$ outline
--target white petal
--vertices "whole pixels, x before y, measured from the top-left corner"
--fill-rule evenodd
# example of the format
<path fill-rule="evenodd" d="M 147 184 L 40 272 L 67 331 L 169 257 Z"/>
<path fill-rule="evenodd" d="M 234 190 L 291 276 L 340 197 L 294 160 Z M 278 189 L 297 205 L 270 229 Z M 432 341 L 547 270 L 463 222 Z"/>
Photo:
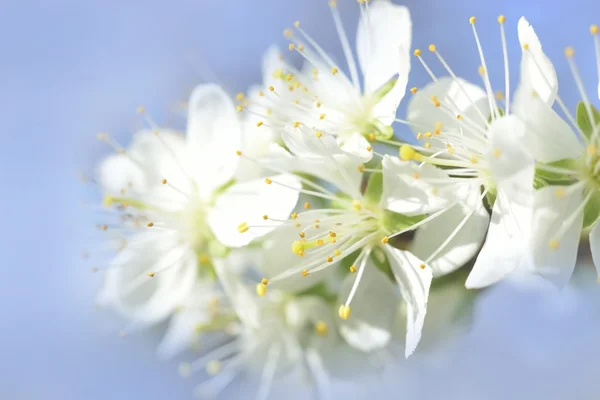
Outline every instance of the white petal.
<path fill-rule="evenodd" d="M 549 186 L 536 191 L 535 200 L 533 234 L 533 253 L 535 269 L 533 270 L 559 287 L 564 287 L 571 276 L 575 266 L 578 248 L 583 222 L 583 212 L 575 220 L 571 219 L 575 211 L 582 201 L 582 191 L 578 190 L 563 196 L 556 196 L 557 186 Z M 553 240 L 558 241 L 558 246 L 554 251 L 550 245 Z M 566 228 L 568 226 L 563 236 L 559 238 L 554 235 Z"/>
<path fill-rule="evenodd" d="M 106 192 L 113 195 L 117 195 L 124 189 L 128 188 L 130 184 L 142 193 L 147 192 L 148 188 L 147 176 L 142 168 L 127 156 L 119 154 L 113 154 L 106 157 L 99 166 L 97 174 L 100 187 Z"/>
<path fill-rule="evenodd" d="M 194 169 L 191 173 L 198 181 L 200 190 L 204 193 L 209 193 L 216 188 L 231 179 L 236 169 L 238 158 L 234 152 L 239 149 L 241 138 L 241 132 L 239 116 L 231 99 L 219 86 L 211 84 L 197 86 L 190 97 L 188 112 L 187 140 Z"/>
<path fill-rule="evenodd" d="M 576 135 L 567 123 L 547 104 L 538 96 L 533 94 L 531 87 L 528 82 L 521 84 L 515 94 L 513 110 L 521 119 L 526 126 L 526 133 L 524 145 L 529 149 L 536 160 L 546 163 L 568 158 L 577 158 L 581 155 L 583 148 Z"/>
<path fill-rule="evenodd" d="M 593 261 L 596 268 L 598 277 L 600 277 L 600 227 L 599 229 L 600 224 L 596 223 L 592 228 L 589 236 L 589 240 Z"/>
<path fill-rule="evenodd" d="M 219 281 L 222 285 L 225 292 L 231 301 L 232 305 L 240 319 L 246 327 L 253 329 L 260 327 L 260 313 L 259 298 L 254 291 L 254 288 L 243 281 L 243 272 L 244 268 L 239 267 L 240 264 L 247 264 L 250 259 L 246 258 L 244 252 L 240 252 L 233 250 L 231 254 L 225 258 L 215 259 L 213 262 Z"/>
<path fill-rule="evenodd" d="M 449 205 L 454 195 L 455 185 L 444 171 L 429 164 L 425 164 L 420 168 L 414 162 L 403 161 L 396 157 L 384 156 L 383 161 L 383 192 L 381 202 L 383 208 L 406 215 L 416 215 L 425 214 L 437 211 Z"/>
<path fill-rule="evenodd" d="M 427 309 L 427 305 L 430 287 L 433 274 L 431 267 L 420 268 L 423 262 L 408 251 L 403 251 L 387 245 L 384 248 L 386 252 L 393 272 L 396 280 L 400 288 L 401 294 L 406 304 L 407 316 L 407 330 L 406 337 L 405 356 L 408 357 L 413 353 L 419 343 Z"/>
<path fill-rule="evenodd" d="M 527 259 L 528 245 L 531 216 L 531 207 L 524 207 L 516 203 L 509 202 L 507 196 L 499 193 L 494 204 L 485 243 L 466 282 L 466 288 L 480 288 L 496 283 L 523 264 Z"/>
<path fill-rule="evenodd" d="M 195 283 L 196 277 L 196 256 L 185 247 L 179 246 L 177 235 L 147 233 L 137 235 L 131 239 L 129 244 L 113 261 L 110 268 L 107 272 L 104 287 L 100 295 L 103 303 L 113 308 L 119 313 L 132 319 L 137 323 L 144 325 L 157 323 L 168 317 L 189 295 Z M 152 278 L 148 276 L 149 271 L 156 274 Z M 136 245 L 143 242 L 144 246 Z"/>
<path fill-rule="evenodd" d="M 477 208 L 460 230 L 456 233 L 454 237 L 430 264 L 435 277 L 450 273 L 463 266 L 477 254 L 485 237 L 489 223 L 489 215 L 481 203 L 478 191 L 472 191 L 469 201 L 459 203 L 418 229 L 412 244 L 411 252 L 418 258 L 427 259 L 450 235 L 467 215 L 471 213 L 473 209 Z"/>
<path fill-rule="evenodd" d="M 213 208 L 208 215 L 208 221 L 214 234 L 221 243 L 231 247 L 240 247 L 246 245 L 254 239 L 263 236 L 273 230 L 279 223 L 263 220 L 263 216 L 267 215 L 276 220 L 287 220 L 297 201 L 301 187 L 300 181 L 292 175 L 278 175 L 271 177 L 273 183 L 267 185 L 263 179 L 234 185 L 218 197 Z M 241 233 L 237 229 L 240 224 L 245 222 L 250 227 L 248 231 Z"/>
<path fill-rule="evenodd" d="M 188 300 L 182 305 L 182 309 L 174 314 L 164 335 L 157 349 L 157 353 L 164 358 L 172 358 L 189 349 L 194 343 L 198 336 L 196 329 L 199 325 L 209 323 L 213 315 L 213 311 L 207 306 L 212 298 L 218 298 L 221 293 L 216 290 L 216 286 L 211 284 L 200 284 L 198 283 L 193 290 Z"/>
<path fill-rule="evenodd" d="M 511 202 L 530 207 L 533 197 L 534 160 L 523 144 L 523 139 L 525 135 L 525 125 L 516 117 L 512 115 L 495 120 L 489 127 L 490 153 L 488 157 L 493 178 L 498 189 L 504 191 Z"/>
<path fill-rule="evenodd" d="M 358 133 L 355 133 L 351 135 L 344 137 L 342 143 L 340 147 L 342 151 L 352 154 L 359 158 L 363 162 L 365 163 L 371 160 L 373 156 L 373 152 L 366 149 L 371 146 L 370 144 L 364 136 Z"/>
<path fill-rule="evenodd" d="M 393 282 L 378 269 L 372 262 L 368 261 L 355 295 L 351 303 L 351 313 L 348 319 L 340 322 L 340 333 L 349 345 L 359 350 L 368 352 L 385 347 L 391 339 L 396 311 L 397 290 Z M 350 292 L 356 277 L 355 273 L 346 277 L 342 283 L 339 296 L 340 304 L 344 304 Z"/>
<path fill-rule="evenodd" d="M 314 130 L 303 127 L 296 128 L 287 125 L 283 134 L 283 140 L 295 157 L 293 164 L 294 171 L 308 173 L 335 185 L 345 193 L 358 199 L 363 174 L 357 168 L 364 162 L 357 155 L 341 150 L 334 136 L 324 133 L 318 138 Z"/>
<path fill-rule="evenodd" d="M 544 53 L 540 42 L 533 28 L 524 17 L 521 17 L 518 24 L 518 36 L 522 48 L 526 44 L 529 50 L 523 50 L 523 56 L 521 62 L 521 85 L 526 84 L 529 88 L 529 94 L 534 89 L 541 99 L 549 105 L 554 102 L 558 89 L 558 83 L 555 70 L 551 62 Z"/>
<path fill-rule="evenodd" d="M 454 114 L 449 115 L 439 107 L 435 107 L 432 101 L 432 96 L 436 96 L 438 100 L 447 107 L 451 108 L 456 115 L 460 114 L 467 120 L 471 121 L 483 131 L 486 125 L 489 109 L 486 92 L 477 86 L 459 78 L 455 80 L 450 77 L 444 77 L 435 82 L 430 83 L 418 91 L 410 100 L 407 113 L 407 119 L 418 126 L 418 131 L 434 131 L 436 123 L 442 123 L 442 131 L 459 131 L 462 126 L 463 133 L 466 137 L 481 136 L 480 132 L 474 130 L 465 124 L 461 124 Z M 431 149 L 445 149 L 445 143 L 434 138 L 424 140 L 431 143 Z M 485 120 L 480 116 L 484 115 Z"/>
<path fill-rule="evenodd" d="M 357 54 L 363 72 L 365 83 L 365 93 L 371 93 L 386 83 L 395 75 L 399 74 L 399 82 L 403 82 L 405 88 L 410 68 L 410 60 L 409 55 L 412 38 L 412 25 L 409 11 L 406 7 L 393 4 L 389 1 L 379 0 L 368 7 L 368 14 L 363 14 L 359 23 L 357 35 Z M 399 102 L 404 93 L 403 89 L 397 101 Z"/>

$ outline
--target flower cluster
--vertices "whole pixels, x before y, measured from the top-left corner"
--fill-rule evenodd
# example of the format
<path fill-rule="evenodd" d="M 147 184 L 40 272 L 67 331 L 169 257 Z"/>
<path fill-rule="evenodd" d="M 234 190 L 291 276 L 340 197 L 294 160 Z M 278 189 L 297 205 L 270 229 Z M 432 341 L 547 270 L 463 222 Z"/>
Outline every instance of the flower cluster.
<path fill-rule="evenodd" d="M 328 376 L 346 377 L 378 367 L 381 353 L 389 354 L 404 339 L 404 356 L 411 356 L 421 339 L 430 297 L 430 313 L 440 321 L 451 320 L 456 311 L 446 297 L 449 288 L 435 285 L 446 275 L 465 277 L 454 272 L 468 264 L 466 286 L 452 292 L 461 310 L 473 292 L 511 276 L 540 276 L 564 286 L 573 271 L 581 232 L 589 228 L 592 254 L 599 266 L 600 245 L 600 114 L 587 96 L 576 67 L 572 47 L 565 52 L 582 99 L 574 116 L 558 96 L 558 77 L 530 24 L 522 17 L 517 28 L 522 55 L 518 88 L 511 95 L 504 16 L 498 17 L 504 61 L 505 93 L 493 91 L 474 16 L 469 20 L 481 62 L 482 88 L 457 76 L 433 44 L 427 49 L 447 73 L 436 77 L 420 49 L 411 49 L 412 29 L 409 10 L 388 0 L 358 1 L 361 13 L 355 52 L 345 32 L 335 0 L 329 3 L 346 62 L 340 65 L 296 22 L 284 32 L 291 51 L 304 59 L 299 69 L 274 47 L 265 54 L 263 83 L 232 98 L 213 83 L 197 86 L 189 99 L 186 134 L 157 126 L 147 117 L 148 129 L 137 132 L 126 149 L 105 133 L 98 136 L 118 150 L 101 162 L 97 175 L 105 212 L 116 222 L 99 226 L 111 234 L 118 251 L 106 269 L 100 302 L 129 319 L 129 330 L 170 322 L 158 352 L 168 358 L 200 345 L 204 353 L 198 360 L 180 365 L 185 376 L 204 368 L 211 377 L 199 386 L 199 393 L 218 392 L 242 372 L 257 372 L 261 378 L 256 398 L 266 398 L 275 377 L 300 372 L 325 391 Z M 433 81 L 422 88 L 407 88 L 411 63 L 415 61 L 425 69 Z M 415 137 L 401 143 L 394 138 L 394 126 L 410 126 Z M 397 109 L 409 91 L 407 118 L 397 118 Z M 591 26 L 597 57 L 600 53 L 597 26 Z M 436 335 L 447 336 L 450 325 L 438 325 Z M 553 110 L 554 103 L 560 108 L 564 118 Z"/>

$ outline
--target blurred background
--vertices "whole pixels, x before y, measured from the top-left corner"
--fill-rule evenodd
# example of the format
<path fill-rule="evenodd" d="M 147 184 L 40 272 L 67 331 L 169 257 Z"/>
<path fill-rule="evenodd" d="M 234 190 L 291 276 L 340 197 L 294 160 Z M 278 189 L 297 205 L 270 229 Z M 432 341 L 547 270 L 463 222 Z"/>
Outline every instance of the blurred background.
<path fill-rule="evenodd" d="M 2 1 L 0 9 L 0 111 L 2 124 L 0 162 L 2 225 L 7 228 L 0 242 L 0 399 L 191 399 L 194 379 L 183 380 L 177 373 L 177 363 L 161 363 L 153 354 L 157 333 L 120 338 L 113 319 L 95 308 L 95 294 L 102 277 L 91 273 L 91 265 L 80 256 L 94 245 L 97 215 L 80 203 L 93 197 L 79 179 L 80 171 L 89 172 L 110 149 L 95 140 L 98 131 L 107 131 L 125 144 L 140 121 L 134 110 L 141 104 L 160 125 L 181 125 L 177 110 L 195 84 L 212 80 L 222 84 L 232 95 L 261 80 L 261 54 L 271 44 L 287 45 L 280 32 L 296 20 L 338 58 L 343 56 L 325 0 L 273 0 L 73 1 Z M 476 304 L 473 324 L 461 339 L 426 361 L 416 357 L 400 363 L 380 378 L 355 377 L 362 386 L 338 385 L 335 397 L 360 398 L 368 394 L 394 399 L 471 399 L 492 398 L 595 399 L 600 397 L 600 345 L 600 289 L 589 261 L 581 260 L 585 270 L 571 287 L 560 293 L 524 289 L 504 283 L 485 293 Z M 479 60 L 467 18 L 475 14 L 493 84 L 503 90 L 503 67 L 497 16 L 505 13 L 514 88 L 521 51 L 516 38 L 516 20 L 524 14 L 534 26 L 562 81 L 560 94 L 572 110 L 579 99 L 562 52 L 567 44 L 575 47 L 580 70 L 591 94 L 596 91 L 597 77 L 589 24 L 600 23 L 600 2 L 588 0 L 552 1 L 512 0 L 480 1 L 394 0 L 411 8 L 414 26 L 413 47 L 425 48 L 433 42 L 458 74 L 477 83 Z M 337 0 L 348 32 L 353 39 L 358 15 L 356 0 Z M 409 87 L 427 84 L 428 78 L 420 64 L 414 62 Z M 254 393 L 241 387 L 231 395 L 246 399 Z M 439 73 L 438 64 L 426 55 Z M 398 113 L 404 116 L 405 102 Z"/>

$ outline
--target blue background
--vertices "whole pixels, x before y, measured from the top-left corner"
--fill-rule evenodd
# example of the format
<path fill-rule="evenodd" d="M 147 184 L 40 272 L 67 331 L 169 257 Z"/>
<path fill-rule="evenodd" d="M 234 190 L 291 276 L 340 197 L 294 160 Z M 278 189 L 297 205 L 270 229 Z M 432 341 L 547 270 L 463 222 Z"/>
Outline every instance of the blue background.
<path fill-rule="evenodd" d="M 100 278 L 79 255 L 95 243 L 94 227 L 99 217 L 80 203 L 91 197 L 89 188 L 78 182 L 79 171 L 89 171 L 109 149 L 95 140 L 95 133 L 106 130 L 125 143 L 140 121 L 134 110 L 142 104 L 160 124 L 182 123 L 172 112 L 198 82 L 217 80 L 233 94 L 260 80 L 260 63 L 263 51 L 272 43 L 285 44 L 280 31 L 297 19 L 323 46 L 341 58 L 341 51 L 325 0 L 115 1 L 2 1 L 0 8 L 0 137 L 1 226 L 0 255 L 0 399 L 189 399 L 195 382 L 178 377 L 175 363 L 160 363 L 152 352 L 158 335 L 139 335 L 121 339 L 112 318 L 95 309 L 94 298 Z M 558 295 L 527 293 L 503 283 L 487 295 L 477 306 L 475 327 L 449 354 L 449 365 L 425 368 L 417 359 L 404 362 L 379 381 L 369 381 L 369 389 L 390 398 L 599 398 L 600 351 L 598 344 L 600 289 L 593 285 L 582 293 L 568 291 Z M 476 14 L 492 81 L 503 91 L 503 69 L 497 15 L 506 14 L 514 88 L 520 51 L 516 36 L 516 20 L 524 14 L 534 26 L 562 81 L 560 92 L 572 109 L 578 97 L 562 53 L 565 45 L 574 45 L 582 75 L 591 94 L 595 93 L 597 81 L 589 24 L 600 23 L 600 3 L 593 1 L 454 1 L 419 0 L 402 2 L 411 8 L 414 26 L 413 46 L 425 49 L 433 41 L 459 75 L 477 82 L 478 57 L 467 18 Z M 353 38 L 359 9 L 354 0 L 338 0 L 347 31 Z M 414 63 L 409 86 L 421 86 L 429 81 L 420 64 Z M 252 391 L 239 393 L 239 398 L 252 397 Z M 425 55 L 441 74 L 432 56 Z"/>

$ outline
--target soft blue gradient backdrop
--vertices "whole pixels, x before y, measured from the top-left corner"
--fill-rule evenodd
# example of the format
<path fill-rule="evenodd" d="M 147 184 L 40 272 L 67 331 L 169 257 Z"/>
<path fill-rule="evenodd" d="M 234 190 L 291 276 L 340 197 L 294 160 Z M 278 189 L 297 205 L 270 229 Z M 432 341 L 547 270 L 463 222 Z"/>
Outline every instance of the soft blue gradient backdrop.
<path fill-rule="evenodd" d="M 81 251 L 89 247 L 97 217 L 79 204 L 90 192 L 78 182 L 78 170 L 90 171 L 108 149 L 94 140 L 97 131 L 108 131 L 126 143 L 133 128 L 140 125 L 134 109 L 142 103 L 159 123 L 171 123 L 174 103 L 185 98 L 192 87 L 203 79 L 220 81 L 232 94 L 259 80 L 261 53 L 273 42 L 285 45 L 280 31 L 297 19 L 325 48 L 342 57 L 325 0 L 240 0 L 114 1 L 3 1 L 0 10 L 0 112 L 2 116 L 0 166 L 3 238 L 0 243 L 0 399 L 188 399 L 195 382 L 178 377 L 175 363 L 160 363 L 152 353 L 155 337 L 146 334 L 120 339 L 110 318 L 95 309 L 94 296 L 100 279 L 80 257 Z M 570 293 L 555 296 L 528 294 L 502 284 L 479 303 L 474 330 L 451 352 L 449 365 L 424 370 L 418 361 L 410 360 L 386 378 L 380 392 L 391 398 L 596 398 L 600 395 L 598 338 L 600 296 Z M 476 82 L 479 62 L 467 17 L 475 14 L 495 89 L 503 89 L 503 71 L 497 14 L 506 14 L 513 78 L 517 77 L 520 50 L 516 39 L 516 19 L 524 14 L 530 19 L 563 80 L 560 93 L 572 107 L 578 99 L 562 51 L 567 44 L 575 45 L 580 68 L 591 94 L 597 85 L 589 23 L 600 23 L 600 3 L 588 0 L 554 1 L 475 1 L 407 0 L 414 20 L 414 46 L 424 48 L 433 41 L 459 74 Z M 358 10 L 354 0 L 339 0 L 347 31 L 354 36 Z M 414 62 L 409 86 L 421 86 L 429 80 L 419 64 Z M 425 56 L 441 72 L 431 55 Z"/>

